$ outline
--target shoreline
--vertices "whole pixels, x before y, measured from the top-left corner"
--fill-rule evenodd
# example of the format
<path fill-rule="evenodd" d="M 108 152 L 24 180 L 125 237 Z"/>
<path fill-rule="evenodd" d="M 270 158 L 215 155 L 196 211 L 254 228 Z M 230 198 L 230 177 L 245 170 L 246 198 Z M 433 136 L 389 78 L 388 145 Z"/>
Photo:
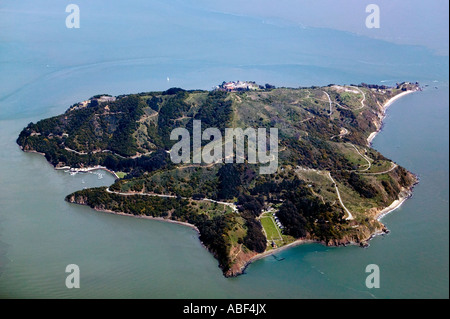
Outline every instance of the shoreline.
<path fill-rule="evenodd" d="M 247 267 L 251 264 L 256 261 L 275 254 L 290 248 L 301 245 L 306 244 L 316 243 L 320 243 L 321 242 L 309 239 L 298 239 L 286 245 L 267 251 L 258 254 L 249 259 L 241 268 L 239 272 L 232 275 L 231 277 L 235 277 L 244 274 Z"/>
<path fill-rule="evenodd" d="M 183 222 L 165 218 L 161 217 L 156 217 L 145 215 L 140 215 L 128 214 L 123 212 L 119 212 L 105 209 L 94 208 L 86 204 L 78 203 L 67 200 L 68 203 L 87 207 L 97 212 L 114 215 L 134 218 L 141 219 L 156 221 L 165 222 L 178 225 L 187 227 L 195 231 L 196 231 L 200 245 L 208 252 L 212 254 L 215 258 L 216 257 L 214 253 L 208 249 L 200 239 L 201 234 L 199 229 L 194 225 L 187 222 Z"/>
<path fill-rule="evenodd" d="M 392 202 L 388 207 L 386 207 L 380 211 L 376 217 L 376 220 L 381 221 L 382 218 L 396 210 L 401 207 L 401 206 L 405 201 L 411 197 L 411 193 L 407 195 L 401 196 L 397 199 Z"/>
<path fill-rule="evenodd" d="M 419 178 L 415 175 L 416 180 L 413 185 L 411 185 L 409 189 L 407 189 L 403 188 L 400 192 L 399 198 L 395 200 L 388 206 L 379 211 L 375 218 L 380 222 L 382 218 L 391 213 L 397 209 L 401 207 L 402 204 L 413 196 L 413 190 L 415 186 L 419 183 Z"/>
<path fill-rule="evenodd" d="M 247 261 L 246 261 L 244 265 L 240 267 L 239 271 L 229 275 L 223 274 L 226 278 L 236 277 L 245 274 L 245 270 L 253 263 L 259 260 L 291 248 L 305 244 L 325 244 L 321 241 L 308 239 L 298 239 L 286 245 L 271 250 L 256 254 Z M 128 217 L 166 222 L 188 227 L 196 231 L 199 238 L 199 241 L 202 247 L 211 253 L 211 252 L 203 243 L 200 239 L 200 231 L 196 226 L 187 222 L 178 221 L 161 217 L 156 217 L 144 215 L 137 215 L 114 211 L 105 209 L 93 208 L 88 205 L 69 201 L 69 203 L 88 207 L 97 212 L 102 212 L 102 213 Z M 385 216 L 399 208 L 404 202 L 412 196 L 412 191 L 405 191 L 405 195 L 399 197 L 399 199 L 393 201 L 390 206 L 386 207 L 380 211 L 376 217 L 376 220 L 380 221 Z M 378 231 L 370 235 L 365 241 L 367 243 L 374 238 L 380 235 L 384 235 L 390 231 Z M 361 246 L 361 243 L 349 242 L 343 246 L 352 245 L 366 247 L 369 245 Z M 332 245 L 337 247 L 340 245 Z"/>
<path fill-rule="evenodd" d="M 102 213 L 115 215 L 128 217 L 166 222 L 179 225 L 188 227 L 196 231 L 199 237 L 200 244 L 209 252 L 211 252 L 203 243 L 200 239 L 201 234 L 198 228 L 194 225 L 187 222 L 183 222 L 165 218 L 161 217 L 156 217 L 144 215 L 140 215 L 128 214 L 123 212 L 119 212 L 105 209 L 94 208 L 86 204 L 84 204 L 68 201 L 69 203 L 77 205 L 85 206 L 90 208 L 97 212 L 102 212 Z M 223 275 L 228 278 L 232 277 L 236 277 L 245 273 L 245 269 L 251 264 L 256 261 L 280 252 L 290 248 L 304 244 L 321 243 L 320 241 L 308 239 L 298 239 L 288 244 L 262 253 L 256 254 L 247 261 L 245 263 L 240 269 L 239 272 L 234 273 L 228 276 Z"/>
<path fill-rule="evenodd" d="M 404 194 L 399 195 L 399 198 L 395 200 L 388 206 L 379 211 L 375 218 L 375 219 L 379 221 L 385 216 L 389 214 L 399 208 L 400 208 L 403 203 L 412 196 L 414 186 L 419 183 L 417 175 L 416 178 L 416 182 L 408 189 L 402 189 L 400 192 Z M 371 133 L 367 139 L 367 144 L 370 148 L 373 140 L 377 134 L 381 132 L 384 123 L 383 122 L 386 116 L 386 112 L 389 106 L 390 106 L 396 101 L 405 96 L 415 92 L 420 91 L 420 88 L 416 88 L 415 90 L 408 90 L 394 96 L 384 103 L 381 107 L 383 114 L 381 118 L 381 123 L 380 128 L 375 131 Z"/>
<path fill-rule="evenodd" d="M 84 173 L 97 170 L 103 170 L 113 175 L 116 179 L 120 179 L 118 175 L 113 171 L 103 166 L 97 166 L 82 168 L 73 168 L 69 166 L 64 166 L 62 167 L 54 167 L 55 170 L 69 170 L 70 172 L 83 173 Z"/>
<path fill-rule="evenodd" d="M 406 200 L 412 197 L 413 193 L 413 189 L 416 184 L 418 184 L 418 178 L 416 175 L 416 182 L 408 189 L 402 189 L 398 199 L 394 200 L 391 204 L 378 212 L 375 219 L 380 222 L 382 218 L 400 208 Z M 245 270 L 251 263 L 289 248 L 308 243 L 321 243 L 320 241 L 304 239 L 298 239 L 291 243 L 275 249 L 258 254 L 251 258 L 241 269 L 240 273 L 235 275 L 243 274 Z M 367 143 L 370 148 L 373 140 L 377 134 L 381 132 L 384 120 L 386 116 L 386 112 L 389 106 L 399 99 L 409 94 L 419 91 L 418 87 L 416 90 L 408 90 L 399 94 L 398 94 L 391 98 L 381 106 L 383 114 L 381 118 L 381 123 L 380 128 L 370 134 L 367 139 Z M 384 231 L 381 231 L 372 233 L 366 241 L 368 242 L 375 237 L 387 233 Z M 348 243 L 352 245 L 357 243 Z"/>
<path fill-rule="evenodd" d="M 381 223 L 381 219 L 398 209 L 409 199 L 413 196 L 413 188 L 419 183 L 419 179 L 416 175 L 416 182 L 408 189 L 403 188 L 400 193 L 399 197 L 395 200 L 388 206 L 382 209 L 376 214 L 375 219 Z M 366 241 L 366 245 L 363 247 L 368 247 L 370 240 L 378 236 L 380 236 L 390 233 L 386 226 L 382 223 L 384 229 L 380 231 L 377 231 L 370 235 L 370 236 Z"/>
<path fill-rule="evenodd" d="M 319 241 L 308 239 L 298 239 L 288 244 L 269 251 L 267 251 L 258 254 L 254 256 L 245 263 L 238 272 L 226 277 L 236 277 L 244 274 L 247 267 L 251 264 L 256 261 L 280 252 L 290 248 L 304 244 L 316 243 L 320 243 Z M 187 222 L 182 222 L 164 218 L 162 217 L 155 217 L 144 215 L 145 216 L 138 215 L 128 214 L 121 212 L 117 212 L 103 209 L 91 208 L 96 211 L 110 214 L 128 217 L 143 219 L 153 220 L 175 224 L 188 227 L 196 231 L 199 237 L 201 235 L 199 229 L 194 225 Z M 210 251 L 203 243 L 199 238 L 201 246 L 210 252 Z M 75 204 L 90 207 L 90 206 L 82 204 L 74 203 Z"/>
<path fill-rule="evenodd" d="M 103 212 L 103 213 L 116 215 L 141 219 L 155 220 L 158 221 L 171 223 L 189 227 L 189 228 L 194 229 L 200 236 L 200 232 L 198 228 L 194 225 L 187 222 L 175 221 L 177 220 L 168 219 L 161 217 L 156 217 L 145 215 L 139 215 L 129 214 L 121 212 L 112 211 L 112 210 L 93 208 L 89 206 L 89 205 L 76 203 L 74 202 L 70 202 L 68 203 L 85 206 L 90 208 L 97 212 Z M 202 242 L 202 246 L 204 246 L 203 244 Z"/>
<path fill-rule="evenodd" d="M 111 170 L 106 167 L 98 165 L 99 166 L 95 166 L 83 168 L 75 168 L 68 166 L 57 167 L 52 165 L 52 164 L 47 161 L 55 170 L 68 170 L 72 172 L 79 172 L 84 173 L 97 170 L 103 170 L 113 175 L 116 179 L 120 179 L 120 178 L 115 172 Z M 28 153 L 32 153 L 41 155 L 45 157 L 46 154 L 44 153 L 33 150 L 24 150 L 19 144 L 19 147 L 23 152 Z"/>
<path fill-rule="evenodd" d="M 380 118 L 381 122 L 381 124 L 379 128 L 375 131 L 369 134 L 368 138 L 367 139 L 367 146 L 371 147 L 373 139 L 377 136 L 376 135 L 382 130 L 383 124 L 383 122 L 386 116 L 386 112 L 389 106 L 395 102 L 397 100 L 407 95 L 418 91 L 420 89 L 415 89 L 417 90 L 408 90 L 399 94 L 398 94 L 391 98 L 387 101 L 381 106 L 382 113 L 382 117 Z"/>
<path fill-rule="evenodd" d="M 69 203 L 77 205 L 85 206 L 90 208 L 97 212 L 102 212 L 102 213 L 115 215 L 128 217 L 166 222 L 179 225 L 188 227 L 196 231 L 199 237 L 200 236 L 200 232 L 198 228 L 194 225 L 187 222 L 183 222 L 165 218 L 161 217 L 156 217 L 144 215 L 137 215 L 114 211 L 105 209 L 93 208 L 86 204 L 82 204 L 74 202 L 68 201 Z M 240 275 L 244 274 L 246 268 L 251 264 L 256 261 L 280 252 L 290 248 L 304 244 L 319 243 L 322 242 L 314 240 L 308 239 L 298 239 L 288 244 L 268 251 L 258 254 L 254 256 L 247 261 L 245 263 L 238 272 L 226 277 L 236 277 Z M 205 246 L 201 240 L 199 240 L 203 248 L 204 248 L 209 252 L 211 251 Z"/>

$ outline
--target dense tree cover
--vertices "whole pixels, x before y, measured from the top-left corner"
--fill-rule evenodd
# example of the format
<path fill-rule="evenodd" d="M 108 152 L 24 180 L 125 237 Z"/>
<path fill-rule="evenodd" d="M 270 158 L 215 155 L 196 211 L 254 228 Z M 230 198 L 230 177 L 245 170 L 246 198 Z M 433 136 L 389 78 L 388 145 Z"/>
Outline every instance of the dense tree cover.
<path fill-rule="evenodd" d="M 135 96 L 129 96 L 114 103 L 121 105 L 115 105 L 115 108 L 123 112 L 111 139 L 109 141 L 107 148 L 123 156 L 133 156 L 138 151 L 136 141 L 132 135 L 138 127 L 138 123 L 137 122 L 144 113 L 143 110 L 143 104 L 139 97 Z"/>
<path fill-rule="evenodd" d="M 284 140 L 284 144 L 289 146 L 291 154 L 289 159 L 292 164 L 318 169 L 333 170 L 342 170 L 351 169 L 352 165 L 339 150 L 333 147 L 326 139 L 322 139 L 311 136 L 304 139 L 292 138 L 287 138 Z"/>
<path fill-rule="evenodd" d="M 354 172 L 342 171 L 333 173 L 336 179 L 347 184 L 363 197 L 368 198 L 373 198 L 378 195 L 378 191 L 367 181 L 361 175 Z M 398 194 L 398 193 L 394 195 L 396 196 Z"/>
<path fill-rule="evenodd" d="M 210 251 L 212 251 L 218 260 L 219 261 L 219 265 L 224 271 L 228 270 L 229 266 L 229 260 L 227 252 L 227 246 L 224 235 L 227 229 L 227 224 L 225 220 L 224 216 L 218 216 L 212 219 L 206 219 L 200 222 L 196 220 L 197 224 L 195 224 L 200 232 L 200 239 Z"/>
<path fill-rule="evenodd" d="M 298 211 L 296 206 L 290 201 L 286 201 L 281 207 L 277 215 L 280 220 L 285 227 L 285 233 L 293 236 L 297 238 L 303 238 L 307 236 L 308 230 L 308 223 L 306 219 L 303 214 Z"/>
<path fill-rule="evenodd" d="M 243 241 L 244 245 L 250 249 L 256 252 L 261 253 L 266 250 L 267 243 L 267 239 L 263 233 L 262 228 L 260 222 L 252 218 L 247 218 L 246 221 L 247 233 Z"/>
<path fill-rule="evenodd" d="M 390 197 L 392 198 L 400 192 L 400 190 L 396 184 L 394 183 L 389 179 L 390 180 L 382 180 L 381 183 L 385 190 L 387 194 L 391 195 Z M 392 196 L 393 194 L 394 196 Z"/>
<path fill-rule="evenodd" d="M 228 93 L 221 91 L 213 91 L 209 93 L 205 102 L 195 116 L 195 120 L 201 120 L 203 129 L 210 127 L 217 128 L 221 131 L 224 137 L 224 130 L 227 126 L 229 122 L 232 111 L 232 104 L 231 100 L 227 99 Z"/>
<path fill-rule="evenodd" d="M 412 178 L 412 177 L 406 169 L 400 166 L 397 166 L 393 173 L 395 173 L 398 178 L 398 182 L 401 187 L 403 187 L 408 188 L 411 184 L 415 182 Z"/>
<path fill-rule="evenodd" d="M 342 211 L 337 211 L 332 208 L 329 203 L 323 204 L 320 199 L 313 195 L 309 189 L 303 185 L 290 191 L 285 194 L 285 199 L 277 215 L 281 222 L 285 227 L 285 233 L 293 236 L 297 238 L 303 238 L 308 235 L 313 238 L 317 238 L 326 242 L 330 239 L 339 238 L 341 235 L 339 231 L 340 225 L 344 223 Z"/>
<path fill-rule="evenodd" d="M 264 206 L 264 198 L 261 196 L 256 197 L 256 196 L 249 195 L 245 194 L 241 194 L 238 199 L 237 203 L 242 214 L 242 215 L 255 218 L 259 216 Z"/>
<path fill-rule="evenodd" d="M 358 193 L 367 198 L 372 198 L 376 196 L 377 192 L 375 188 L 369 184 L 364 181 L 360 176 L 354 172 L 351 172 L 348 181 L 349 183 Z"/>
<path fill-rule="evenodd" d="M 339 224 L 345 224 L 341 217 L 343 216 L 341 209 L 337 209 L 328 203 L 324 204 L 318 197 L 314 195 L 304 181 L 295 176 L 295 177 L 289 180 L 286 179 L 279 182 L 269 180 L 257 184 L 252 190 L 252 194 L 264 195 L 269 201 L 274 200 L 276 201 L 281 200 L 282 204 L 277 215 L 284 227 L 284 233 L 292 236 L 296 238 L 303 238 L 307 236 L 327 241 L 330 238 L 339 238 Z M 246 200 L 253 205 L 246 205 L 246 207 L 258 206 L 256 202 L 262 203 L 262 198 L 258 196 L 257 200 Z M 240 195 L 239 202 L 244 201 Z"/>
<path fill-rule="evenodd" d="M 193 194 L 192 197 L 193 200 L 200 200 L 205 198 L 206 196 L 205 194 L 201 193 L 196 193 L 198 194 Z"/>
<path fill-rule="evenodd" d="M 152 171 L 166 166 L 170 160 L 168 154 L 161 150 L 157 150 L 150 155 L 136 158 L 129 158 L 139 151 L 144 152 L 146 150 L 139 150 L 133 134 L 138 127 L 138 121 L 143 114 L 143 108 L 147 106 L 137 95 L 129 95 L 107 104 L 109 110 L 105 109 L 106 103 L 68 111 L 63 115 L 39 121 L 35 124 L 30 123 L 20 134 L 16 142 L 26 150 L 33 150 L 44 153 L 48 161 L 55 165 L 64 165 L 75 167 L 100 165 L 116 171 L 135 172 L 129 176 L 140 176 L 136 172 Z"/>
<path fill-rule="evenodd" d="M 174 128 L 179 127 L 180 123 L 176 122 L 175 119 L 182 117 L 191 107 L 184 101 L 188 93 L 183 90 L 179 91 L 175 89 L 170 95 L 160 107 L 158 119 L 158 135 L 161 139 L 161 145 L 156 145 L 163 148 L 169 150 L 175 142 L 170 140 L 170 134 Z"/>
<path fill-rule="evenodd" d="M 137 153 L 137 145 L 131 134 L 137 129 L 137 121 L 143 114 L 143 107 L 146 106 L 137 95 L 130 95 L 112 102 L 98 104 L 97 106 L 91 106 L 73 111 L 59 117 L 61 128 L 68 133 L 68 137 L 64 141 L 65 145 L 74 150 L 87 152 L 99 149 L 108 149 L 122 156 L 131 156 Z M 104 108 L 108 105 L 109 111 Z"/>
<path fill-rule="evenodd" d="M 243 243 L 250 249 L 259 253 L 264 252 L 266 248 L 267 240 L 263 232 L 262 227 L 260 223 L 256 218 L 261 214 L 264 204 L 264 199 L 261 197 L 256 197 L 249 195 L 243 194 L 239 196 L 238 201 L 239 212 L 246 222 L 247 232 L 246 236 L 244 238 Z"/>
<path fill-rule="evenodd" d="M 378 89 L 385 90 L 389 88 L 388 86 L 384 85 L 379 85 L 371 84 L 361 83 L 361 86 L 364 87 L 372 89 L 372 88 L 374 89 Z"/>
<path fill-rule="evenodd" d="M 181 92 L 187 92 L 183 89 L 174 87 L 175 88 L 171 88 L 163 92 L 162 95 L 175 95 Z"/>
<path fill-rule="evenodd" d="M 350 123 L 354 123 L 353 122 L 356 118 L 356 117 L 353 111 L 341 108 L 340 107 L 339 111 L 343 119 L 348 119 Z"/>
<path fill-rule="evenodd" d="M 51 164 L 55 166 L 61 163 L 68 166 L 78 168 L 84 166 L 92 167 L 93 166 L 103 166 L 114 171 L 132 172 L 136 170 L 140 170 L 141 174 L 134 174 L 135 177 L 142 175 L 145 171 L 149 172 L 172 165 L 168 154 L 161 150 L 156 151 L 149 155 L 136 158 L 125 158 L 109 153 L 96 153 L 98 154 L 89 153 L 85 155 L 79 155 L 73 152 L 68 151 L 62 147 L 45 138 L 43 139 L 36 136 L 27 138 L 26 144 L 28 148 L 44 153 L 46 158 Z M 130 178 L 133 174 L 129 176 Z"/>
<path fill-rule="evenodd" d="M 229 163 L 222 166 L 219 170 L 217 174 L 219 178 L 218 193 L 217 197 L 220 199 L 231 199 L 238 196 L 241 183 L 240 175 L 234 164 Z"/>
<path fill-rule="evenodd" d="M 62 149 L 67 148 L 71 149 L 74 154 L 79 155 L 87 153 L 93 153 L 97 150 L 109 150 L 121 156 L 131 156 L 136 154 L 137 150 L 136 143 L 132 136 L 137 127 L 137 120 L 142 116 L 143 112 L 142 107 L 146 105 L 136 96 L 129 96 L 108 103 L 109 111 L 105 109 L 106 104 L 102 103 L 96 106 L 90 106 L 74 110 L 70 110 L 63 115 L 40 121 L 35 124 L 31 123 L 21 132 L 17 141 L 25 149 L 33 149 L 40 152 L 50 151 L 54 153 L 62 153 L 67 157 L 67 153 L 57 151 L 58 147 Z M 58 159 L 51 156 L 53 162 L 57 162 Z M 85 159 L 80 158 L 81 162 L 90 162 Z"/>
<path fill-rule="evenodd" d="M 269 202 L 271 201 L 276 202 L 283 199 L 284 194 L 288 191 L 299 187 L 306 184 L 296 176 L 291 179 L 282 179 L 281 181 L 277 181 L 273 179 L 260 178 L 260 179 L 256 184 L 250 191 L 251 194 L 255 196 L 257 195 L 264 196 Z"/>
<path fill-rule="evenodd" d="M 72 202 L 86 204 L 93 208 L 103 210 L 108 210 L 116 212 L 122 212 L 126 214 L 139 215 L 144 215 L 154 217 L 160 217 L 167 216 L 169 211 L 176 211 L 179 215 L 183 215 L 184 210 L 187 209 L 187 202 L 182 200 L 181 201 L 174 198 L 167 198 L 144 196 L 139 195 L 126 197 L 113 193 L 107 193 L 104 186 L 99 188 L 94 188 L 81 190 L 67 196 L 65 200 Z"/>
<path fill-rule="evenodd" d="M 143 156 L 136 158 L 129 158 L 125 159 L 116 157 L 112 155 L 108 155 L 103 163 L 103 165 L 112 170 L 117 171 L 132 172 L 138 169 L 142 172 L 151 172 L 171 165 L 170 156 L 164 150 L 158 150 L 147 156 Z M 134 174 L 134 177 L 137 177 L 143 174 Z"/>
<path fill-rule="evenodd" d="M 159 97 L 153 96 L 152 97 L 147 99 L 146 102 L 147 105 L 152 109 L 157 112 L 159 111 L 159 105 L 162 101 L 163 100 Z"/>

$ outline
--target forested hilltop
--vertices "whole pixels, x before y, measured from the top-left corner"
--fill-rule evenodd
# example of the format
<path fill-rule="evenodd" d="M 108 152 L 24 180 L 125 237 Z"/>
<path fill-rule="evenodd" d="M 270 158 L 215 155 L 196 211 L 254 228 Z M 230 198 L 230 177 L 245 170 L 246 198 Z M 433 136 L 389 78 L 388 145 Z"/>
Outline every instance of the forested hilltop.
<path fill-rule="evenodd" d="M 382 210 L 397 200 L 409 196 L 416 179 L 414 175 L 370 147 L 367 140 L 371 133 L 380 129 L 386 102 L 401 93 L 420 89 L 418 84 L 401 83 L 394 87 L 361 84 L 357 85 L 295 88 L 276 88 L 270 85 L 235 91 L 216 90 L 208 91 L 173 88 L 163 92 L 149 92 L 119 96 L 97 95 L 86 101 L 72 105 L 64 114 L 30 124 L 20 133 L 17 142 L 23 150 L 43 153 L 48 161 L 56 167 L 83 168 L 101 166 L 113 171 L 121 177 L 109 187 L 82 190 L 66 196 L 69 202 L 87 205 L 98 210 L 161 218 L 190 223 L 198 229 L 202 243 L 218 260 L 225 276 L 233 276 L 241 273 L 248 262 L 260 254 L 302 239 L 322 242 L 327 245 L 366 244 L 370 237 L 386 230 L 377 219 Z M 244 163 L 172 163 L 169 151 L 177 141 L 169 139 L 173 128 L 186 128 L 192 134 L 194 120 L 201 120 L 202 128 L 218 128 L 224 137 L 225 128 L 278 128 L 278 170 L 272 174 L 264 175 L 258 173 L 259 164 L 249 164 L 247 152 Z"/>

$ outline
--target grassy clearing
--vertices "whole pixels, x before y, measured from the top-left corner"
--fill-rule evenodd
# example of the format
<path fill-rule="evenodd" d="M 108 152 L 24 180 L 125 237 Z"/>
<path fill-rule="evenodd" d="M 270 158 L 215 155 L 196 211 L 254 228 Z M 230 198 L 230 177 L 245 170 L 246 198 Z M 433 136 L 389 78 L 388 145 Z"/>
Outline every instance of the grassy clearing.
<path fill-rule="evenodd" d="M 118 177 L 122 179 L 123 178 L 128 174 L 124 172 L 115 172 Z"/>
<path fill-rule="evenodd" d="M 261 223 L 266 233 L 267 239 L 271 241 L 272 240 L 279 240 L 281 239 L 279 235 L 277 227 L 273 218 L 269 216 L 265 216 L 260 218 Z"/>
<path fill-rule="evenodd" d="M 268 241 L 267 250 L 271 250 L 275 248 L 283 246 L 293 241 L 295 239 L 290 236 L 283 235 L 280 228 L 276 224 L 274 219 L 271 213 L 263 213 L 260 218 L 260 221 L 266 235 Z M 272 242 L 274 242 L 276 246 L 272 248 Z"/>
<path fill-rule="evenodd" d="M 238 244 L 240 240 L 242 240 L 245 236 L 247 232 L 245 225 L 245 219 L 239 216 L 235 218 L 236 223 L 234 227 L 228 234 L 230 241 L 233 246 Z"/>

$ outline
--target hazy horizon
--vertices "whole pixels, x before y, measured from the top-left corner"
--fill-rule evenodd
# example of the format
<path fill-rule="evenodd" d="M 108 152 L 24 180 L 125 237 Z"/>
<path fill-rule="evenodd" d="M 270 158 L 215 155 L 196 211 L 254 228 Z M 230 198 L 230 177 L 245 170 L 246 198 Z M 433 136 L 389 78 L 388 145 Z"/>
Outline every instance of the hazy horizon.
<path fill-rule="evenodd" d="M 424 46 L 438 54 L 448 56 L 449 52 L 449 2 L 445 0 L 434 0 L 430 1 L 416 0 L 409 0 L 406 6 L 404 1 L 398 0 L 347 0 L 343 6 L 341 1 L 329 0 L 318 0 L 314 1 L 302 0 L 280 0 L 275 2 L 268 0 L 250 0 L 243 2 L 235 0 L 224 2 L 213 2 L 205 0 L 200 0 L 195 5 L 203 5 L 210 10 L 226 13 L 250 16 L 265 19 L 269 22 L 282 22 L 296 24 L 303 27 L 311 27 L 328 28 L 336 30 L 345 31 L 377 39 L 384 40 L 398 44 L 404 44 Z M 380 28 L 369 29 L 365 27 L 365 20 L 368 14 L 365 10 L 368 4 L 377 4 L 380 9 Z"/>

